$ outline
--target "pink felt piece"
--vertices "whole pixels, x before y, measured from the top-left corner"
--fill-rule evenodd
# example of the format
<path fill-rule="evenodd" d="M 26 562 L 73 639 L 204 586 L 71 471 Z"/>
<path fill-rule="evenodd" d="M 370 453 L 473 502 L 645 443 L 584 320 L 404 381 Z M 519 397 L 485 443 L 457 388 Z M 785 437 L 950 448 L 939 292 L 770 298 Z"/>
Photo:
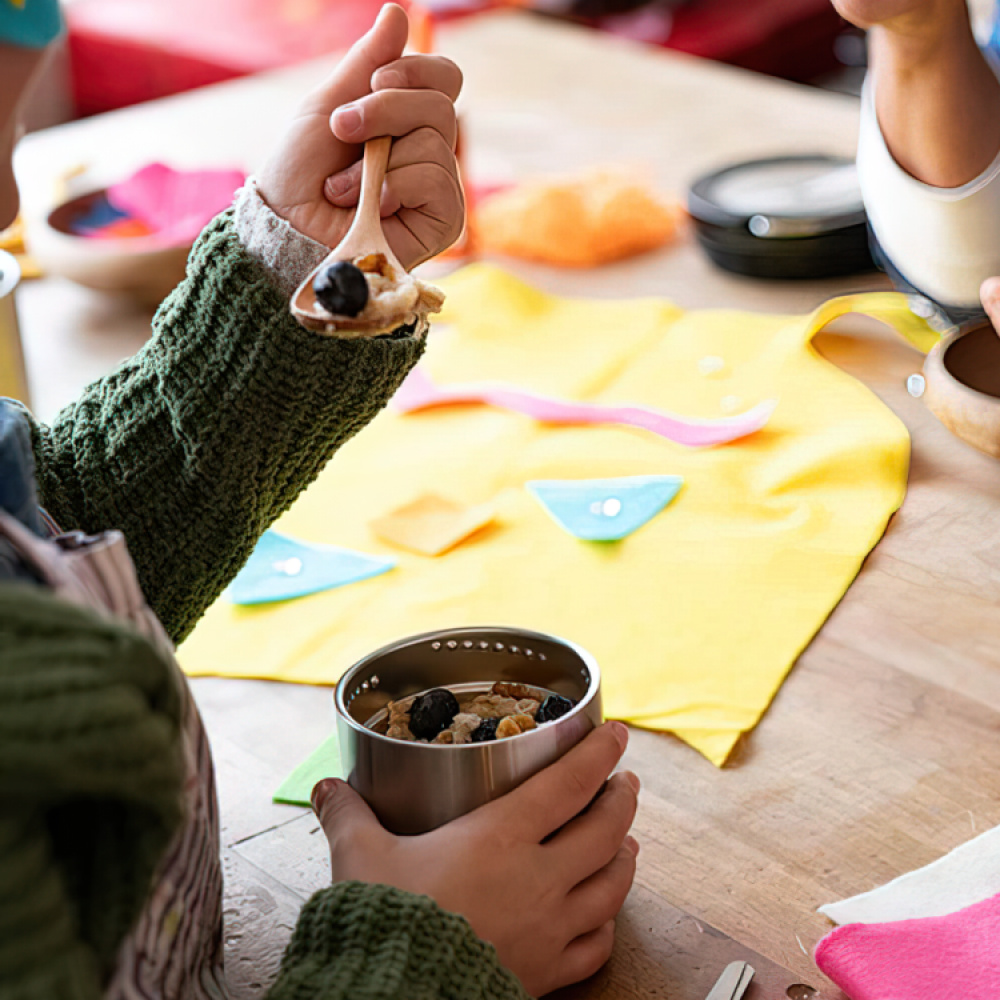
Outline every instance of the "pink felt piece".
<path fill-rule="evenodd" d="M 193 242 L 207 223 L 231 203 L 235 190 L 242 185 L 245 177 L 242 171 L 232 169 L 212 170 L 177 171 L 161 163 L 154 163 L 142 168 L 130 177 L 108 188 L 107 197 L 110 204 L 123 213 L 147 225 L 152 231 L 157 242 L 165 245 L 180 246 Z"/>
<path fill-rule="evenodd" d="M 394 407 L 404 413 L 444 405 L 481 403 L 515 411 L 547 423 L 568 424 L 620 424 L 642 428 L 684 446 L 700 447 L 724 444 L 752 434 L 764 427 L 778 404 L 773 400 L 763 401 L 744 413 L 725 418 L 706 420 L 687 418 L 649 408 L 636 406 L 614 406 L 563 401 L 520 391 L 506 386 L 483 383 L 465 383 L 439 387 L 418 367 L 412 371 L 393 398 Z"/>
<path fill-rule="evenodd" d="M 879 924 L 850 924 L 834 930 L 818 944 L 815 954 L 818 967 L 853 1000 L 963 1000 L 1000 997 L 1000 899 L 998 895 L 952 914 L 941 916 Z"/>

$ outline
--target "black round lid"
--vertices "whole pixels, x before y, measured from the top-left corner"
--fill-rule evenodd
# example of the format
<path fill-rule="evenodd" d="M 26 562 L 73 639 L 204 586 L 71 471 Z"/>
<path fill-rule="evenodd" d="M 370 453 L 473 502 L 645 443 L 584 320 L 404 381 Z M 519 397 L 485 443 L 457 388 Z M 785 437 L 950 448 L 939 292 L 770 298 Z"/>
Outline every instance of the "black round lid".
<path fill-rule="evenodd" d="M 823 278 L 873 269 L 868 240 L 867 221 L 854 160 L 842 157 L 814 154 L 765 158 L 732 165 L 699 178 L 689 190 L 688 205 L 700 243 L 718 265 L 738 273 L 775 278 Z"/>

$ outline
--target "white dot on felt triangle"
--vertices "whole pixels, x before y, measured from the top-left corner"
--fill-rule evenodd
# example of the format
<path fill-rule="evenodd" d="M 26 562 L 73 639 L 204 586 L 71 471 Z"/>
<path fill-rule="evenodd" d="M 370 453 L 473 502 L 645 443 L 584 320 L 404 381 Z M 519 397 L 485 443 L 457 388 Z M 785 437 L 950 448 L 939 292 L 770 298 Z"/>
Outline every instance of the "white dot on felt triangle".
<path fill-rule="evenodd" d="M 230 602 L 238 604 L 258 604 L 291 599 L 364 580 L 392 569 L 396 563 L 392 560 L 334 546 L 309 543 L 268 530 L 262 535 L 248 561 L 227 589 L 226 594 Z"/>
<path fill-rule="evenodd" d="M 527 482 L 526 486 L 556 523 L 575 537 L 590 541 L 613 541 L 623 539 L 642 527 L 661 512 L 675 498 L 683 483 L 680 476 L 660 475 L 591 480 L 539 480 Z"/>

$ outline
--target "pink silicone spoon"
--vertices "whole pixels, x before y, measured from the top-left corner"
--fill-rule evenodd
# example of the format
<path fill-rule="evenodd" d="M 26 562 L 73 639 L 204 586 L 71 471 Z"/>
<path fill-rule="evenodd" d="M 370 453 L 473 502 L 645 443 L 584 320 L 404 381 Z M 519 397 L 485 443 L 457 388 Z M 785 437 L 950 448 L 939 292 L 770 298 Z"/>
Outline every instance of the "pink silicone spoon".
<path fill-rule="evenodd" d="M 564 401 L 524 392 L 501 385 L 482 383 L 465 383 L 439 387 L 418 367 L 410 373 L 393 398 L 394 407 L 404 413 L 445 405 L 482 403 L 522 413 L 543 422 L 567 424 L 622 424 L 642 428 L 687 447 L 704 447 L 727 443 L 752 434 L 764 427 L 777 406 L 777 400 L 765 400 L 743 413 L 719 419 L 691 419 L 641 406 L 616 406 Z"/>

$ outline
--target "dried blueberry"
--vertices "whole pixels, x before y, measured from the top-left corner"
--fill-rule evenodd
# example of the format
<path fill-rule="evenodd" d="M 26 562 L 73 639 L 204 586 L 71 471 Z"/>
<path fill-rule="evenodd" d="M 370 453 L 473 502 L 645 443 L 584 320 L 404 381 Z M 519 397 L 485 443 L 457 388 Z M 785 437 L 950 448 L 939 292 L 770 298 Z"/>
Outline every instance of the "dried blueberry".
<path fill-rule="evenodd" d="M 418 740 L 432 740 L 442 731 L 449 727 L 460 710 L 459 704 L 454 694 L 446 689 L 434 689 L 417 697 L 410 707 L 409 720 L 410 733 Z"/>
<path fill-rule="evenodd" d="M 354 317 L 361 313 L 368 301 L 369 293 L 367 281 L 362 271 L 352 263 L 345 261 L 340 261 L 331 264 L 319 273 L 313 281 L 313 290 L 317 300 L 330 312 L 334 314 Z"/>
<path fill-rule="evenodd" d="M 535 715 L 536 722 L 540 724 L 554 721 L 569 712 L 576 705 L 572 700 L 556 694 L 551 694 L 545 698 Z"/>
<path fill-rule="evenodd" d="M 471 734 L 471 742 L 478 743 L 496 740 L 496 732 L 500 719 L 498 718 L 488 718 L 482 720 L 477 727 Z"/>

